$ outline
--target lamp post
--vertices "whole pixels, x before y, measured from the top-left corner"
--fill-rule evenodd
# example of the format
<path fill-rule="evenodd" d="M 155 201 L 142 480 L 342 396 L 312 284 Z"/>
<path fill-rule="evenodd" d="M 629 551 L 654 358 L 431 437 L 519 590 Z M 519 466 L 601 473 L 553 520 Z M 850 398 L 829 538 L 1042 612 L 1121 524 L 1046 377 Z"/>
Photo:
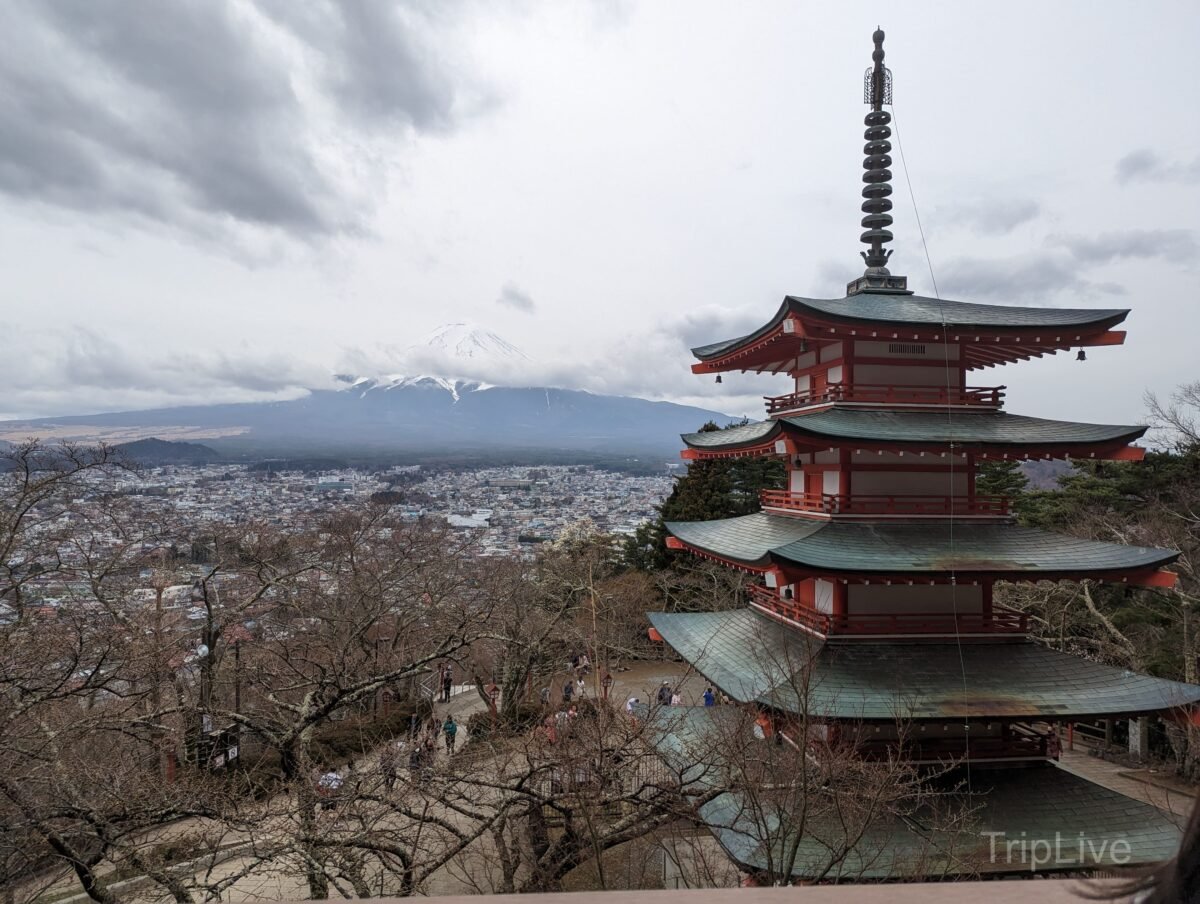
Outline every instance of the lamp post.
<path fill-rule="evenodd" d="M 494 730 L 498 714 L 498 699 L 500 692 L 500 687 L 492 681 L 485 689 L 487 696 Z"/>

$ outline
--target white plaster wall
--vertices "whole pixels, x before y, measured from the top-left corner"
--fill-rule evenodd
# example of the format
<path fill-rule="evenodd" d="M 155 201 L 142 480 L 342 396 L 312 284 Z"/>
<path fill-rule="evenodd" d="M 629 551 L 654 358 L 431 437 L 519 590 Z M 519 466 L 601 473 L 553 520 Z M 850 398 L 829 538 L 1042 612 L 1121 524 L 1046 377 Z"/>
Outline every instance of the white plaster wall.
<path fill-rule="evenodd" d="M 843 356 L 843 342 L 835 342 L 823 347 L 820 351 L 820 360 L 823 362 L 839 359 Z"/>
<path fill-rule="evenodd" d="M 817 611 L 827 614 L 832 614 L 833 610 L 833 590 L 834 586 L 831 582 L 821 579 L 814 580 L 814 600 Z"/>
<path fill-rule="evenodd" d="M 840 489 L 840 471 L 824 471 L 822 477 L 822 491 L 826 494 L 837 494 Z"/>
<path fill-rule="evenodd" d="M 923 366 L 868 364 L 856 364 L 855 369 L 855 382 L 864 385 L 882 385 L 944 387 L 949 379 L 949 386 L 957 387 L 959 380 L 959 372 L 956 364 L 948 369 L 944 366 Z"/>

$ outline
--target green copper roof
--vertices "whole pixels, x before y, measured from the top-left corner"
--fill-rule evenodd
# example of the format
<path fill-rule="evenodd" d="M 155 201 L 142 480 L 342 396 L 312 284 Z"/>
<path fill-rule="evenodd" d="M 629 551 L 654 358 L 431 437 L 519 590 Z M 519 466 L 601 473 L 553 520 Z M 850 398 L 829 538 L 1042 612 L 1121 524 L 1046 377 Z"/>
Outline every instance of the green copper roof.
<path fill-rule="evenodd" d="M 781 429 L 780 422 L 767 420 L 741 426 L 731 427 L 720 430 L 683 434 L 682 438 L 689 447 L 702 449 L 711 448 L 728 448 L 746 445 L 754 445 L 775 436 Z"/>
<path fill-rule="evenodd" d="M 1142 436 L 1148 428 L 1134 425 L 1102 425 L 1044 419 L 1011 414 L 999 411 L 929 410 L 890 411 L 835 406 L 810 413 L 760 422 L 726 430 L 684 434 L 682 438 L 689 447 L 708 450 L 728 449 L 757 444 L 781 433 L 809 441 L 816 439 L 834 444 L 863 443 L 937 445 L 955 444 L 960 449 L 1001 446 L 1058 446 L 1075 447 L 1097 444 L 1128 443 Z"/>
<path fill-rule="evenodd" d="M 667 522 L 666 530 L 686 544 L 721 557 L 748 564 L 763 565 L 772 562 L 794 565 L 820 572 L 888 575 L 1003 574 L 1016 578 L 1056 574 L 1116 575 L 1156 569 L 1174 561 L 1180 553 L 1171 550 L 1123 545 L 1079 538 L 1006 523 L 971 523 L 940 521 L 847 522 L 807 519 L 761 512 L 740 517 L 703 522 Z"/>
<path fill-rule="evenodd" d="M 806 538 L 829 526 L 830 522 L 771 515 L 762 512 L 740 517 L 703 522 L 667 522 L 666 527 L 669 532 L 690 545 L 723 557 L 751 564 L 765 564 L 772 550 Z"/>
<path fill-rule="evenodd" d="M 1052 650 L 1030 641 L 982 643 L 888 643 L 866 642 L 825 643 L 749 609 L 704 613 L 649 613 L 651 624 L 676 651 L 731 698 L 790 712 L 806 711 L 815 716 L 851 720 L 1037 718 L 1079 718 L 1156 712 L 1200 701 L 1200 686 L 1153 678 Z"/>
<path fill-rule="evenodd" d="M 838 299 L 817 299 L 788 296 L 772 319 L 752 333 L 692 349 L 694 355 L 701 360 L 717 357 L 767 333 L 790 314 L 828 320 L 908 326 L 940 326 L 944 323 L 948 329 L 991 331 L 1002 330 L 1062 330 L 1068 332 L 1073 328 L 1106 329 L 1121 322 L 1129 313 L 1127 309 L 1076 309 L 975 304 L 921 296 L 885 295 L 865 293 Z"/>
<path fill-rule="evenodd" d="M 1017 769 L 972 768 L 968 792 L 963 775 L 957 772 L 936 783 L 947 788 L 938 798 L 939 815 L 924 805 L 905 818 L 884 815 L 868 824 L 861 837 L 848 841 L 858 827 L 852 816 L 821 811 L 816 803 L 807 814 L 791 813 L 760 795 L 752 800 L 739 791 L 730 791 L 700 807 L 700 814 L 732 860 L 754 871 L 785 863 L 783 855 L 792 843 L 798 845 L 792 876 L 833 880 L 870 880 L 984 874 L 1031 874 L 1031 843 L 1040 840 L 1046 860 L 1039 858 L 1037 872 L 1075 871 L 1120 865 L 1141 866 L 1164 860 L 1175 854 L 1181 834 L 1171 817 L 1156 808 L 1097 785 L 1048 763 Z M 1025 840 L 1026 848 L 1014 846 L 1010 857 L 1004 842 Z M 963 822 L 951 827 L 947 814 L 966 815 Z M 850 847 L 848 855 L 840 861 L 833 855 Z"/>

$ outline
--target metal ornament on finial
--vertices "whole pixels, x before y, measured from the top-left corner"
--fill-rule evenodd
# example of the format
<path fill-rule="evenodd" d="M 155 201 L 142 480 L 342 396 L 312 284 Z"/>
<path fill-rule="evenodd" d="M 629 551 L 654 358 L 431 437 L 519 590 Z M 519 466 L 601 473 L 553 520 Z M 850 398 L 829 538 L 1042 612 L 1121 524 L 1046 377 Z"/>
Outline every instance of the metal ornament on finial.
<path fill-rule="evenodd" d="M 886 267 L 892 251 L 882 246 L 894 238 L 889 228 L 893 221 L 889 212 L 892 207 L 890 126 L 891 114 L 881 108 L 892 103 L 893 89 L 891 71 L 883 65 L 884 55 L 883 44 L 885 33 L 877 28 L 873 35 L 874 50 L 872 54 L 873 66 L 867 69 L 864 76 L 864 102 L 872 106 L 865 118 L 864 175 L 862 233 L 860 239 L 869 249 L 861 254 L 866 264 L 865 275 L 847 285 L 847 296 L 866 292 L 908 294 L 906 277 L 892 276 Z"/>

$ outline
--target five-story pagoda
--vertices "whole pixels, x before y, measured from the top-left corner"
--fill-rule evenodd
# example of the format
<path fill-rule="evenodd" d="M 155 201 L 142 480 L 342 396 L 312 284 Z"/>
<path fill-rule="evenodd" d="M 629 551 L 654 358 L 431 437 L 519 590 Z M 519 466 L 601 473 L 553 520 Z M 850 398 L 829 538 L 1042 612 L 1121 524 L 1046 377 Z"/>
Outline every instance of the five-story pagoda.
<path fill-rule="evenodd" d="M 974 386 L 974 373 L 1069 349 L 1123 344 L 1125 311 L 981 305 L 913 294 L 905 277 L 890 274 L 890 133 L 891 72 L 883 66 L 883 31 L 875 31 L 874 66 L 867 71 L 863 218 L 866 271 L 837 299 L 787 297 L 771 319 L 751 334 L 694 349 L 696 374 L 748 371 L 787 375 L 789 392 L 767 399 L 767 419 L 741 427 L 684 435 L 686 460 L 775 455 L 787 465 L 786 488 L 762 493 L 762 512 L 720 521 L 667 524 L 669 545 L 756 575 L 748 607 L 727 612 L 650 614 L 651 623 L 661 637 L 731 699 L 758 709 L 782 733 L 800 712 L 834 734 L 853 725 L 864 757 L 898 749 L 897 719 L 909 724 L 902 750 L 917 763 L 963 762 L 975 766 L 983 824 L 1017 833 L 1099 831 L 1128 840 L 1134 864 L 1169 856 L 1178 834 L 1161 813 L 1056 768 L 1055 726 L 1087 718 L 1180 715 L 1200 698 L 1200 687 L 1142 676 L 1055 651 L 1029 639 L 1027 617 L 992 602 L 996 581 L 1107 581 L 1170 588 L 1176 552 L 1065 537 L 1016 525 L 1006 499 L 976 492 L 976 475 L 983 462 L 1040 459 L 1140 460 L 1143 427 L 1040 419 L 1004 412 L 1004 386 Z M 755 845 L 748 842 L 729 854 L 752 870 Z M 1101 856 L 1091 863 L 1050 864 L 1047 870 L 1112 864 Z M 792 672 L 801 666 L 809 672 L 801 700 Z"/>

